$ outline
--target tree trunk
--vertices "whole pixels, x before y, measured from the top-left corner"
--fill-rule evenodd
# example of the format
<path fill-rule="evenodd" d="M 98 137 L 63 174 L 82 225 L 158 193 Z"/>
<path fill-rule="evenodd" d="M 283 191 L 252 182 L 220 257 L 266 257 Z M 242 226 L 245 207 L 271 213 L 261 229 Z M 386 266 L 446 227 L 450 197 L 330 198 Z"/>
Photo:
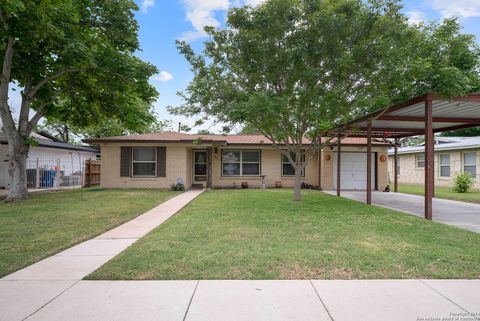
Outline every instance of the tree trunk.
<path fill-rule="evenodd" d="M 29 146 L 25 142 L 20 139 L 16 139 L 14 140 L 9 140 L 9 148 L 8 161 L 9 165 L 8 169 L 10 178 L 10 189 L 5 202 L 10 202 L 14 201 L 28 198 L 27 180 L 26 167 L 26 162 L 28 155 Z"/>
<path fill-rule="evenodd" d="M 294 187 L 293 200 L 296 201 L 301 201 L 301 178 L 302 168 L 301 161 L 302 157 L 301 154 L 301 149 L 297 148 L 295 152 L 295 163 L 294 168 L 295 172 L 294 179 Z"/>
<path fill-rule="evenodd" d="M 295 201 L 301 201 L 301 169 L 299 168 L 295 168 L 294 188 L 293 199 Z"/>

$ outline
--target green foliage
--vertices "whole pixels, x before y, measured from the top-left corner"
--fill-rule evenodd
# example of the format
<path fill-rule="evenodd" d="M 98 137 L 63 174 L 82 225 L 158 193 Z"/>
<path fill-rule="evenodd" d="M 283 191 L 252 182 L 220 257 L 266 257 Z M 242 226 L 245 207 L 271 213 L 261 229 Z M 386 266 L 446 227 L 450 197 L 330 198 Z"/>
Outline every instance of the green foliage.
<path fill-rule="evenodd" d="M 171 184 L 170 189 L 172 191 L 185 191 L 185 187 L 183 183 L 178 182 L 174 184 Z"/>
<path fill-rule="evenodd" d="M 453 190 L 458 193 L 465 193 L 472 187 L 474 183 L 474 179 L 471 177 L 469 173 L 463 172 L 462 172 L 455 177 Z"/>
<path fill-rule="evenodd" d="M 102 137 L 126 135 L 168 131 L 172 131 L 172 122 L 169 120 L 161 120 L 157 118 L 150 124 L 130 130 L 126 129 L 117 119 L 106 120 L 101 123 L 91 125 L 87 127 L 81 127 L 73 125 L 69 126 L 62 122 L 54 119 L 47 120 L 44 124 L 37 126 L 37 131 L 44 132 L 53 136 L 61 141 L 71 143 L 80 143 L 81 139 L 96 137 Z"/>
<path fill-rule="evenodd" d="M 199 130 L 198 129 L 197 134 L 202 135 L 209 135 L 213 134 L 213 133 L 206 129 L 201 129 L 203 130 Z"/>
<path fill-rule="evenodd" d="M 137 37 L 138 25 L 134 17 L 134 10 L 138 9 L 132 0 L 70 0 L 24 1 L 6 0 L 0 9 L 1 18 L 0 31 L 0 47 L 2 56 L 9 40 L 14 39 L 11 82 L 16 82 L 22 88 L 23 100 L 35 110 L 40 111 L 40 115 L 60 122 L 68 126 L 87 127 L 108 121 L 115 121 L 128 130 L 136 130 L 150 125 L 154 120 L 151 107 L 158 94 L 148 81 L 157 71 L 156 67 L 137 58 L 133 53 L 140 48 Z"/>
<path fill-rule="evenodd" d="M 457 130 L 444 132 L 440 135 L 443 136 L 448 136 L 452 137 L 459 136 L 469 137 L 480 136 L 480 127 L 475 127 L 471 128 L 461 129 Z"/>

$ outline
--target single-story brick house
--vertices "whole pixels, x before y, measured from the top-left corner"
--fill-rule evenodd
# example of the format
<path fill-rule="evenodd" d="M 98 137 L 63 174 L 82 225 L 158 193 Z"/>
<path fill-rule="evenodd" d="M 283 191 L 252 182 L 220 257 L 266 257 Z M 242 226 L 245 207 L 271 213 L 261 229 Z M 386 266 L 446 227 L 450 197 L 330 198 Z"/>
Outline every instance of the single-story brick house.
<path fill-rule="evenodd" d="M 262 135 L 198 135 L 182 133 L 166 132 L 135 135 L 108 137 L 85 140 L 89 143 L 98 144 L 101 149 L 101 186 L 108 188 L 168 188 L 180 178 L 187 188 L 200 185 L 215 188 L 224 188 L 241 187 L 242 182 L 248 182 L 249 187 L 261 187 L 263 175 L 267 187 L 273 187 L 280 182 L 283 187 L 292 187 L 294 183 L 293 169 L 281 152 L 273 147 L 271 141 Z M 342 139 L 341 176 L 341 189 L 366 189 L 366 138 L 351 138 Z M 302 176 L 305 183 L 320 186 L 325 189 L 336 189 L 336 148 L 333 144 L 320 151 L 307 165 Z M 388 184 L 388 171 L 387 164 L 388 146 L 385 142 L 374 141 L 372 145 L 372 189 L 383 190 Z M 310 144 L 307 139 L 304 144 Z"/>
<path fill-rule="evenodd" d="M 434 146 L 435 152 L 434 160 L 435 166 L 435 185 L 440 186 L 452 186 L 454 177 L 462 172 L 467 172 L 475 179 L 474 188 L 480 188 L 480 148 L 480 137 L 436 137 Z M 425 162 L 424 149 L 423 145 L 398 148 L 398 181 L 401 183 L 411 183 L 424 184 Z M 389 151 L 389 172 L 390 180 L 393 181 L 394 165 L 393 149 Z"/>

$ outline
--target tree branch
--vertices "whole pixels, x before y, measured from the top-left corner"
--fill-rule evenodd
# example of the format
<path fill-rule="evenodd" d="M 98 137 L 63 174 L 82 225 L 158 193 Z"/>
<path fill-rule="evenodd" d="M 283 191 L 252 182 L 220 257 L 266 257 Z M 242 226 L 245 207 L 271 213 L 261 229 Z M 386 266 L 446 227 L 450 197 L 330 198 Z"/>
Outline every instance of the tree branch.
<path fill-rule="evenodd" d="M 68 68 L 64 70 L 63 70 L 44 78 L 44 79 L 40 80 L 36 85 L 32 87 L 30 91 L 25 93 L 27 97 L 27 99 L 31 101 L 35 96 L 38 91 L 46 84 L 51 81 L 55 80 L 68 73 L 81 71 L 83 69 L 79 68 Z"/>
<path fill-rule="evenodd" d="M 26 97 L 26 92 L 30 91 L 30 90 L 32 86 L 32 82 L 31 78 L 28 78 L 25 83 L 24 89 L 21 96 L 22 96 L 21 108 L 19 116 L 19 123 L 18 128 L 19 126 L 20 131 L 22 131 L 26 129 L 28 125 L 30 108 L 30 102 Z"/>
<path fill-rule="evenodd" d="M 45 109 L 47 105 L 46 101 L 45 103 L 44 101 L 39 107 L 33 117 L 32 117 L 28 123 L 27 129 L 28 135 L 33 130 L 38 123 L 38 122 L 44 115 Z"/>
<path fill-rule="evenodd" d="M 15 129 L 15 125 L 10 109 L 8 105 L 8 94 L 11 75 L 12 64 L 13 60 L 13 53 L 14 51 L 13 46 L 15 42 L 14 38 L 10 37 L 9 36 L 6 46 L 4 54 L 4 59 L 2 69 L 2 73 L 0 77 L 0 112 L 3 125 L 7 132 L 13 132 Z"/>
<path fill-rule="evenodd" d="M 33 117 L 32 117 L 28 123 L 27 130 L 28 135 L 35 127 L 38 123 L 38 122 L 44 115 L 45 110 L 49 102 L 44 102 L 40 104 L 40 105 Z M 59 89 L 54 92 L 51 96 L 51 98 L 53 98 L 59 95 L 65 91 L 68 87 L 64 87 L 66 88 Z"/>

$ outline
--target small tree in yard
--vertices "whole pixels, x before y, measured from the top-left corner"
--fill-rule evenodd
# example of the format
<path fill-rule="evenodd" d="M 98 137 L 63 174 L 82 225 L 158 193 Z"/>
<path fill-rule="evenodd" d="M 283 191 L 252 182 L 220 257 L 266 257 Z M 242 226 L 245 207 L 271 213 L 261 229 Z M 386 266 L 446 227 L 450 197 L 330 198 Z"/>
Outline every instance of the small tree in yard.
<path fill-rule="evenodd" d="M 329 141 L 320 139 L 335 125 L 349 118 L 360 115 L 396 100 L 408 98 L 415 93 L 415 79 L 422 77 L 422 90 L 432 89 L 430 81 L 437 76 L 423 56 L 422 45 L 429 31 L 408 25 L 406 18 L 400 12 L 401 8 L 396 1 L 327 0 L 311 1 L 289 0 L 270 0 L 256 7 L 233 8 L 229 11 L 226 28 L 218 30 L 211 27 L 204 28 L 211 39 L 206 41 L 204 53 L 198 56 L 186 42 L 178 42 L 178 48 L 192 66 L 194 78 L 186 90 L 180 94 L 184 99 L 184 105 L 170 108 L 172 112 L 189 116 L 212 117 L 219 121 L 232 125 L 241 124 L 254 128 L 271 140 L 274 146 L 284 154 L 295 170 L 294 200 L 300 200 L 301 172 L 319 149 Z M 305 162 L 301 158 L 302 153 L 306 153 Z M 433 52 L 434 44 L 428 48 Z M 306 144 L 305 137 L 312 143 Z"/>
<path fill-rule="evenodd" d="M 458 193 L 466 193 L 473 186 L 474 182 L 474 180 L 469 173 L 465 172 L 459 174 L 455 177 L 453 190 Z"/>
<path fill-rule="evenodd" d="M 132 0 L 60 0 L 38 1 L 4 0 L 0 7 L 0 55 L 2 59 L 0 86 L 0 115 L 8 142 L 9 173 L 11 178 L 11 187 L 6 201 L 26 198 L 28 194 L 26 184 L 26 159 L 28 154 L 30 134 L 42 117 L 83 128 L 108 121 L 115 121 L 128 130 L 148 126 L 154 119 L 151 110 L 151 105 L 158 94 L 147 80 L 158 71 L 153 65 L 143 62 L 132 54 L 139 49 L 137 37 L 138 26 L 133 11 L 138 8 Z M 8 93 L 17 88 L 21 89 L 21 103 L 17 122 L 9 105 Z"/>

